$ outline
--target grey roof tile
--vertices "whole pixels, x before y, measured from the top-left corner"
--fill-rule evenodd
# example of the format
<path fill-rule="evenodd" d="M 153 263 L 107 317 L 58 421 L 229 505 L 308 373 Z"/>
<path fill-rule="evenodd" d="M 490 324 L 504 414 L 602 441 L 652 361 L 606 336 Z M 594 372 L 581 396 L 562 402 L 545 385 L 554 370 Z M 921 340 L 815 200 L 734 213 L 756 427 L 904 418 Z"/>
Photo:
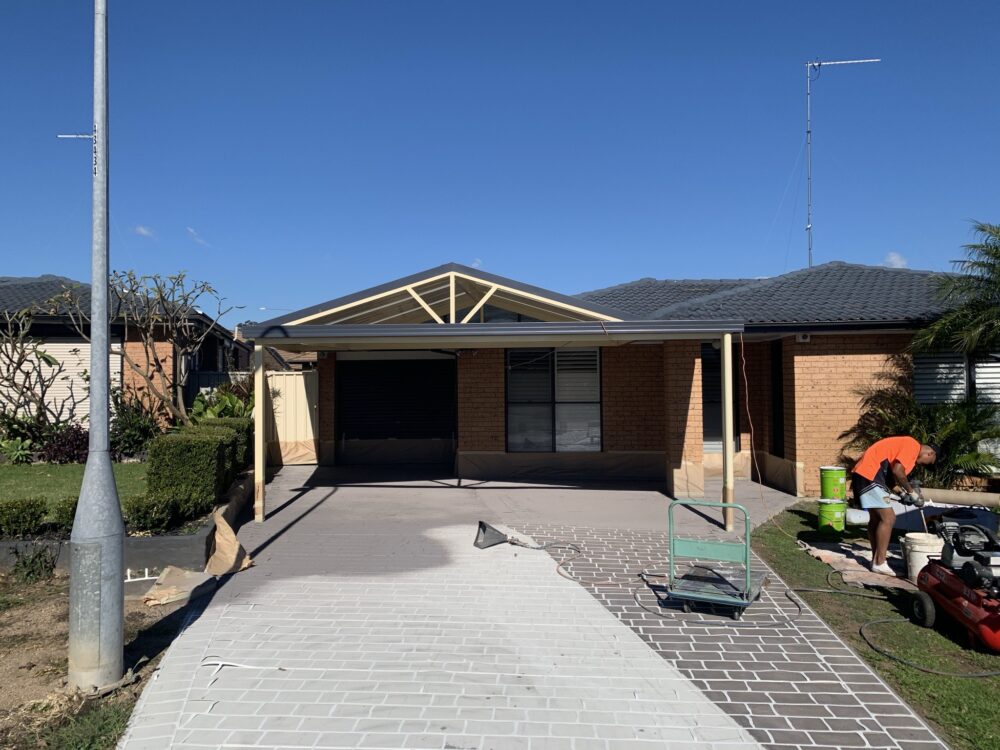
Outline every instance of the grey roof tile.
<path fill-rule="evenodd" d="M 765 279 L 705 281 L 661 281 L 646 279 L 579 295 L 625 310 L 629 314 L 657 320 L 679 320 L 742 319 L 750 326 L 821 324 L 856 324 L 901 323 L 914 324 L 934 318 L 947 309 L 937 293 L 941 272 L 924 271 L 852 264 L 837 261 Z"/>
<path fill-rule="evenodd" d="M 78 287 L 82 302 L 89 307 L 90 295 L 89 284 L 56 275 L 47 274 L 36 277 L 0 277 L 0 311 L 13 313 L 31 307 L 43 304 L 67 288 Z"/>

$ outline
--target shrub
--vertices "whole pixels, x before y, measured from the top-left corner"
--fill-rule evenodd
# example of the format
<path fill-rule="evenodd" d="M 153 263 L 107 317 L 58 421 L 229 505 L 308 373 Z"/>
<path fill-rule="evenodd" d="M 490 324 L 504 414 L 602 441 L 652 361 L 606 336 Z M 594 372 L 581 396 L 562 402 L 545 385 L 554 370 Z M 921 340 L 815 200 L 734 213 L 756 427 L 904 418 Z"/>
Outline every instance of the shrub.
<path fill-rule="evenodd" d="M 58 559 L 58 548 L 54 550 L 45 545 L 39 544 L 23 549 L 19 546 L 12 549 L 15 560 L 11 573 L 15 581 L 24 584 L 29 584 L 52 579 Z"/>
<path fill-rule="evenodd" d="M 155 415 L 151 413 L 139 399 L 127 397 L 119 388 L 111 391 L 112 409 L 112 420 L 110 428 L 110 447 L 113 460 L 119 461 L 123 458 L 133 458 L 146 452 L 151 440 L 160 434 L 160 427 Z"/>
<path fill-rule="evenodd" d="M 58 464 L 85 463 L 89 450 L 89 431 L 76 424 L 67 424 L 50 431 L 39 452 L 40 459 L 48 463 Z"/>
<path fill-rule="evenodd" d="M 251 460 L 252 456 L 253 420 L 246 418 L 223 418 L 206 419 L 198 423 L 200 427 L 221 428 L 229 428 L 236 432 L 237 439 L 236 460 L 236 469 L 237 473 L 247 467 Z"/>
<path fill-rule="evenodd" d="M 12 499 L 0 502 L 0 535 L 11 537 L 21 537 L 33 535 L 40 531 L 47 511 L 47 503 L 45 499 L 29 497 Z"/>
<path fill-rule="evenodd" d="M 27 464 L 31 463 L 34 457 L 33 445 L 31 439 L 21 438 L 9 438 L 0 441 L 0 451 L 11 464 Z"/>
<path fill-rule="evenodd" d="M 938 404 L 919 404 L 913 396 L 909 372 L 905 363 L 897 361 L 867 390 L 860 392 L 862 412 L 857 423 L 840 437 L 847 440 L 845 450 L 860 453 L 876 441 L 895 435 L 909 435 L 924 443 L 938 443 L 942 454 L 934 465 L 917 467 L 913 475 L 928 487 L 947 488 L 952 487 L 967 477 L 990 476 L 1000 464 L 998 457 L 984 448 L 1000 438 L 1000 406 L 972 399 Z"/>
<path fill-rule="evenodd" d="M 67 535 L 71 532 L 75 517 L 76 510 L 78 502 L 78 498 L 74 496 L 66 496 L 55 501 L 50 507 L 50 516 L 54 525 L 58 531 Z"/>
<path fill-rule="evenodd" d="M 192 516 L 209 509 L 222 491 L 226 473 L 226 440 L 213 431 L 208 433 L 184 430 L 159 436 L 150 443 L 148 454 L 147 487 L 150 498 L 160 501 L 174 501 L 181 516 Z"/>
<path fill-rule="evenodd" d="M 123 515 L 127 528 L 132 531 L 149 532 L 163 531 L 184 521 L 188 517 L 181 511 L 180 504 L 175 500 L 168 497 L 153 497 L 147 494 L 124 496 L 120 500 Z"/>
<path fill-rule="evenodd" d="M 0 438 L 7 439 L 18 439 L 38 445 L 43 443 L 50 427 L 45 423 L 3 412 L 0 416 Z"/>
<path fill-rule="evenodd" d="M 209 395 L 203 392 L 198 394 L 192 407 L 191 417 L 197 421 L 220 417 L 227 418 L 249 418 L 253 412 L 253 396 L 245 400 L 233 393 L 224 391 L 222 385 Z"/>
<path fill-rule="evenodd" d="M 225 491 L 238 473 L 239 467 L 239 462 L 238 458 L 240 438 L 236 431 L 228 427 L 199 424 L 184 427 L 180 429 L 180 434 L 201 435 L 218 441 L 223 445 L 225 461 L 221 491 Z"/>

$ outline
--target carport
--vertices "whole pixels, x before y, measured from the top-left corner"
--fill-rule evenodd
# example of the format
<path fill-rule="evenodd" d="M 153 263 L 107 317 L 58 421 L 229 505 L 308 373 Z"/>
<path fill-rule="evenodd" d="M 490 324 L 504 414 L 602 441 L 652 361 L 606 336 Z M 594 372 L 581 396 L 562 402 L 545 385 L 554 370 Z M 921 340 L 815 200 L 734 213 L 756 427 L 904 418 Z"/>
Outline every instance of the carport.
<path fill-rule="evenodd" d="M 674 497 L 701 497 L 705 495 L 700 350 L 705 341 L 719 345 L 723 378 L 723 501 L 733 499 L 732 335 L 743 332 L 742 321 L 636 320 L 609 308 L 457 264 L 449 264 L 285 315 L 244 330 L 255 346 L 255 422 L 265 428 L 255 430 L 255 516 L 264 520 L 267 436 L 274 433 L 275 408 L 264 370 L 264 347 L 317 354 L 316 385 L 303 401 L 315 433 L 308 437 L 317 465 L 449 462 L 458 478 L 485 479 L 589 476 L 610 479 L 655 479 Z"/>

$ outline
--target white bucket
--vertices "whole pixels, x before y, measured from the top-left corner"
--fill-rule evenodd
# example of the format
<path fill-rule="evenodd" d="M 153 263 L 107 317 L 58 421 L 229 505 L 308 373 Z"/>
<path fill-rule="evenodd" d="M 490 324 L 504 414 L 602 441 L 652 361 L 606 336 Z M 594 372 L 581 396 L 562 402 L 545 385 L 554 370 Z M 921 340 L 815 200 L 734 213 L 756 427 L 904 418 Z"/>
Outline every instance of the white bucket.
<path fill-rule="evenodd" d="M 902 544 L 907 566 L 908 579 L 913 583 L 917 583 L 918 574 L 928 562 L 930 556 L 939 556 L 943 550 L 944 542 L 942 538 L 934 534 L 919 532 L 905 534 Z"/>

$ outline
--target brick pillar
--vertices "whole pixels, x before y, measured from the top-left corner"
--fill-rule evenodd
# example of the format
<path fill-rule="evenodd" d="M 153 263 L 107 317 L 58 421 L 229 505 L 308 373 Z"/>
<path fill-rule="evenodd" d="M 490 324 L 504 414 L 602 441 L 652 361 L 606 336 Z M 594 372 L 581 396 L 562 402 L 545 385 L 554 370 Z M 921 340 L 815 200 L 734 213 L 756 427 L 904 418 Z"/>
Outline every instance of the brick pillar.
<path fill-rule="evenodd" d="M 504 349 L 481 349 L 459 351 L 457 370 L 458 452 L 473 451 L 504 452 L 506 448 L 505 429 L 505 398 Z"/>
<path fill-rule="evenodd" d="M 702 402 L 700 341 L 666 341 L 663 346 L 664 386 L 666 432 L 667 490 L 672 497 L 695 498 L 704 497 L 703 439 L 703 415 Z"/>
<path fill-rule="evenodd" d="M 321 355 L 316 362 L 318 385 L 318 409 L 319 449 L 318 464 L 323 465 L 334 465 L 336 456 L 335 407 L 335 367 L 336 361 L 334 352 L 328 352 L 325 357 Z"/>

